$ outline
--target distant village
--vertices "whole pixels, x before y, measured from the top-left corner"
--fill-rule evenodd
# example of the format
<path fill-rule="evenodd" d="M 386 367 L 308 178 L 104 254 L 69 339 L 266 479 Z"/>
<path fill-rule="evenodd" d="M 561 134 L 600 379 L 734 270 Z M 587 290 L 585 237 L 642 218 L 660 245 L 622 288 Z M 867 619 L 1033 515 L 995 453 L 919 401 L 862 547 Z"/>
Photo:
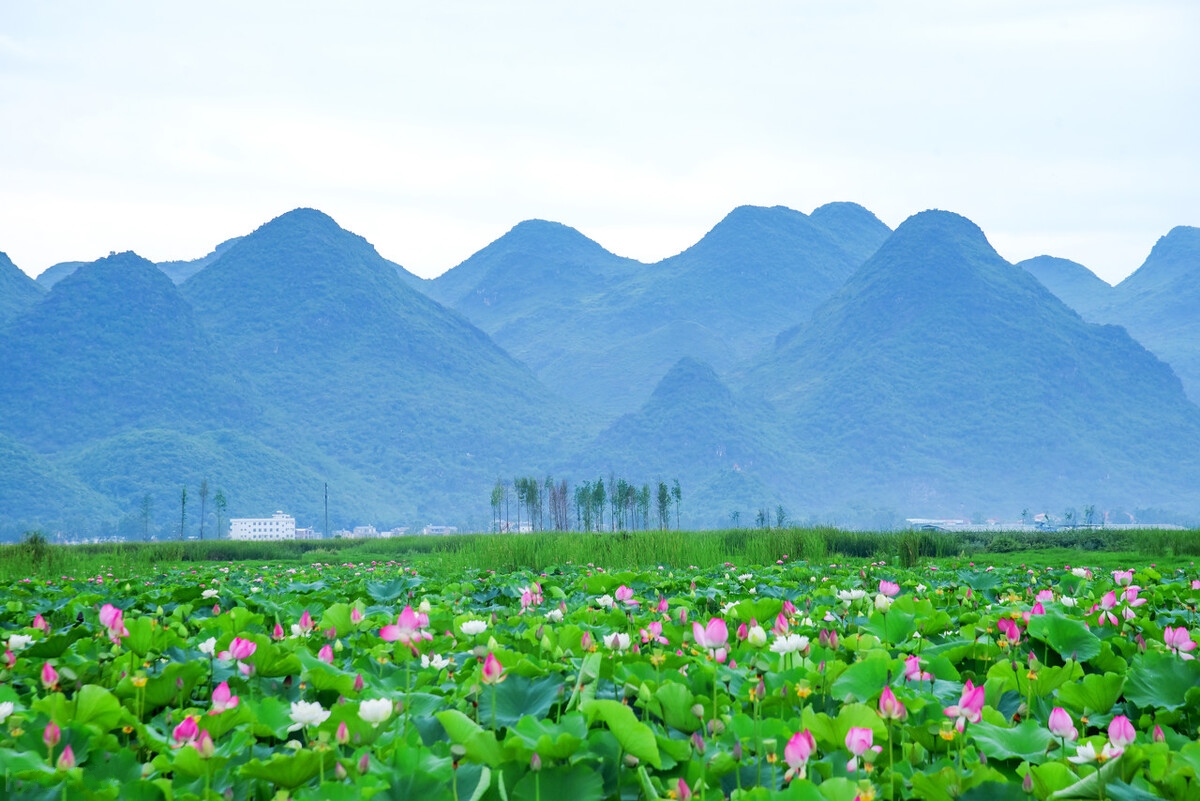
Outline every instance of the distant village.
<path fill-rule="evenodd" d="M 277 510 L 270 518 L 230 518 L 229 539 L 249 541 L 298 540 L 318 540 L 324 538 L 322 533 L 310 527 L 297 527 L 293 517 Z M 413 535 L 449 535 L 458 533 L 458 527 L 432 524 L 412 533 L 407 526 L 380 531 L 373 525 L 357 526 L 351 529 L 342 529 L 331 534 L 334 539 L 385 539 Z"/>

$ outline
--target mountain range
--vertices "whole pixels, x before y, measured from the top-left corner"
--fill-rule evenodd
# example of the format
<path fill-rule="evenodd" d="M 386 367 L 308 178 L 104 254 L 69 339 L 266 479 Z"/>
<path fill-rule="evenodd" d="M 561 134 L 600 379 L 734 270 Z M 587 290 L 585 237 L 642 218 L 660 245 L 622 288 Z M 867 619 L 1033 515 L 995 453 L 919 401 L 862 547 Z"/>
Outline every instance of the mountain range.
<path fill-rule="evenodd" d="M 326 489 L 333 526 L 446 523 L 473 530 L 489 526 L 488 496 L 498 477 L 551 476 L 581 481 L 681 482 L 683 523 L 707 528 L 784 508 L 792 519 L 879 526 L 913 516 L 1000 517 L 1089 506 L 1122 518 L 1149 508 L 1182 521 L 1200 519 L 1200 366 L 1195 304 L 1200 275 L 1200 228 L 1175 228 L 1158 243 L 1140 269 L 1115 288 L 1073 262 L 1043 256 L 1014 266 L 1000 258 L 977 225 L 948 211 L 921 212 L 893 231 L 856 203 L 832 203 L 806 214 L 782 207 L 738 207 L 690 249 L 651 265 L 620 257 L 566 225 L 531 219 L 432 281 L 419 279 L 316 209 L 296 209 L 219 246 L 200 260 L 154 264 L 130 252 L 54 268 L 33 281 L 0 253 L 0 536 L 36 527 L 139 537 L 150 513 L 161 536 L 179 532 L 182 488 L 188 487 L 194 532 L 200 481 L 222 491 L 232 517 L 290 510 L 302 525 L 322 527 Z"/>

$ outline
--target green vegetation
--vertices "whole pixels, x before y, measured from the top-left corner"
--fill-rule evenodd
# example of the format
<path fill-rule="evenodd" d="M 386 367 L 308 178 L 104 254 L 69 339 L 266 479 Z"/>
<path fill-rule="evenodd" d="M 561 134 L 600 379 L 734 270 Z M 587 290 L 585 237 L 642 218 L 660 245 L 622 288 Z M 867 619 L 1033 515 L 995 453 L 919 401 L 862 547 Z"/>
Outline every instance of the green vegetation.
<path fill-rule="evenodd" d="M 43 545 L 33 552 L 26 543 L 0 547 L 0 579 L 11 581 L 37 573 L 85 576 L 107 571 L 125 574 L 190 563 L 286 563 L 290 564 L 387 562 L 402 559 L 454 570 L 486 565 L 503 570 L 541 570 L 556 564 L 594 564 L 626 569 L 693 565 L 708 569 L 728 563 L 739 565 L 772 563 L 785 556 L 814 562 L 867 559 L 910 568 L 934 560 L 941 562 L 968 560 L 989 564 L 1013 566 L 1032 560 L 1048 564 L 1086 564 L 1108 568 L 1149 561 L 1166 566 L 1183 566 L 1200 554 L 1200 530 L 1072 530 L 1053 532 L 971 532 L 966 534 L 918 531 L 888 532 L 849 531 L 826 527 L 795 527 L 780 529 L 734 529 L 699 531 L 632 531 L 620 533 L 541 532 L 532 534 L 417 536 L 370 540 L 306 540 L 273 542 L 203 541 L 144 543 L 137 542 L 73 546 Z"/>

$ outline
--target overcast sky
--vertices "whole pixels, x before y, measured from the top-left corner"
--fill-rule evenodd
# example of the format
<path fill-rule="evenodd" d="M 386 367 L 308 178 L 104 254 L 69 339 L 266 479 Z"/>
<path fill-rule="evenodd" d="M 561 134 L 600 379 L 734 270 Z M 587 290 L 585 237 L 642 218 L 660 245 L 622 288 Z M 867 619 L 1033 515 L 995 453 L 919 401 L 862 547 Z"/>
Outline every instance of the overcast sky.
<path fill-rule="evenodd" d="M 1139 266 L 1158 237 L 1176 225 L 1200 225 L 1200 2 L 1169 2 L 859 2 L 497 3 L 89 2 L 4 3 L 0 11 L 0 248 L 30 275 L 63 260 L 88 260 L 128 248 L 154 260 L 194 258 L 296 206 L 316 206 L 417 274 L 431 277 L 455 265 L 523 219 L 540 217 L 572 225 L 618 254 L 650 262 L 685 249 L 738 204 L 783 205 L 806 212 L 835 199 L 860 202 L 892 227 L 924 208 L 950 209 L 972 218 L 1010 262 L 1046 253 L 1079 261 L 1114 283 Z"/>

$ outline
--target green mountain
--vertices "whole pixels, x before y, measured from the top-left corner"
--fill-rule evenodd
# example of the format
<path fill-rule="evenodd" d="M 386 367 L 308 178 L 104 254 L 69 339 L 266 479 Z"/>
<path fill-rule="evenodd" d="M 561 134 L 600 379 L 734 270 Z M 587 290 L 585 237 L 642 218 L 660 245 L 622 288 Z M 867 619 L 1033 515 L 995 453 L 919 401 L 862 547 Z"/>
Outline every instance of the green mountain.
<path fill-rule="evenodd" d="M 241 237 L 234 237 L 217 245 L 213 251 L 203 257 L 192 260 L 178 260 L 155 263 L 157 267 L 169 276 L 176 285 L 181 284 L 185 280 L 217 260 L 238 241 Z"/>
<path fill-rule="evenodd" d="M 977 227 L 958 215 L 931 210 L 908 219 L 808 324 L 780 335 L 774 351 L 754 370 L 747 390 L 765 397 L 778 411 L 797 452 L 821 460 L 818 473 L 787 475 L 794 503 L 818 507 L 886 504 L 915 514 L 969 514 L 979 510 L 1013 514 L 1020 506 L 1056 512 L 1065 505 L 1110 504 L 1196 509 L 1200 474 L 1194 455 L 1200 443 L 1200 411 L 1187 400 L 1174 373 L 1117 327 L 1086 324 L 1028 273 L 1000 259 Z"/>
<path fill-rule="evenodd" d="M 164 427 L 187 432 L 250 423 L 256 414 L 251 395 L 233 379 L 188 305 L 172 282 L 151 263 L 132 253 L 123 253 L 86 265 L 55 285 L 43 301 L 0 331 L 0 431 L 42 452 L 50 452 L 131 430 Z"/>
<path fill-rule="evenodd" d="M 115 503 L 89 487 L 70 472 L 55 465 L 43 455 L 5 435 L 0 433 L 0 485 L 3 489 L 3 512 L 0 516 L 0 539 L 15 539 L 30 530 L 63 526 L 78 530 L 92 529 L 97 519 L 114 519 L 120 511 Z"/>
<path fill-rule="evenodd" d="M 686 357 L 671 367 L 641 409 L 622 416 L 603 431 L 573 461 L 570 472 L 582 476 L 614 474 L 635 482 L 679 481 L 688 491 L 685 516 L 691 525 L 710 527 L 728 525 L 731 509 L 775 508 L 781 497 L 773 485 L 780 469 L 793 468 L 795 460 L 781 452 L 775 411 L 760 401 L 736 396 L 708 365 Z"/>
<path fill-rule="evenodd" d="M 1017 263 L 1018 267 L 1025 269 L 1033 275 L 1054 295 L 1089 321 L 1098 321 L 1097 312 L 1112 303 L 1115 295 L 1113 287 L 1098 277 L 1085 266 L 1069 260 L 1043 255 Z"/>
<path fill-rule="evenodd" d="M 365 239 L 345 231 L 321 212 L 300 208 L 262 226 L 181 287 L 206 329 L 240 369 L 268 408 L 263 440 L 286 453 L 303 446 L 328 455 L 342 467 L 390 488 L 394 516 L 410 522 L 440 522 L 452 514 L 463 524 L 472 519 L 466 510 L 477 509 L 481 526 L 487 524 L 486 497 L 496 475 L 513 471 L 515 465 L 542 465 L 576 436 L 565 406 L 542 387 L 528 369 L 499 348 L 481 331 L 408 285 Z"/>
<path fill-rule="evenodd" d="M 0 327 L 42 300 L 45 293 L 39 286 L 14 264 L 5 253 L 0 252 Z"/>
<path fill-rule="evenodd" d="M 678 255 L 649 266 L 615 256 L 571 228 L 541 221 L 527 221 L 433 282 L 428 293 L 461 313 L 492 336 L 497 343 L 530 366 L 547 386 L 581 408 L 593 409 L 610 420 L 644 402 L 665 372 L 682 357 L 709 363 L 721 374 L 735 369 L 769 343 L 779 331 L 805 318 L 817 304 L 832 294 L 888 234 L 888 229 L 866 210 L 853 204 L 832 204 L 807 215 L 785 208 L 739 207 L 695 245 Z"/>
<path fill-rule="evenodd" d="M 35 280 L 43 289 L 48 290 L 55 284 L 67 276 L 73 273 L 80 267 L 89 263 L 82 261 L 69 261 L 55 264 L 45 269 L 37 276 Z"/>
<path fill-rule="evenodd" d="M 1200 232 L 1200 228 L 1181 226 L 1173 229 L 1158 241 L 1141 267 L 1115 287 L 1111 304 L 1097 313 L 1106 320 L 1124 325 L 1131 335 L 1171 366 L 1182 381 L 1185 389 L 1194 402 L 1200 403 L 1200 311 Z"/>

